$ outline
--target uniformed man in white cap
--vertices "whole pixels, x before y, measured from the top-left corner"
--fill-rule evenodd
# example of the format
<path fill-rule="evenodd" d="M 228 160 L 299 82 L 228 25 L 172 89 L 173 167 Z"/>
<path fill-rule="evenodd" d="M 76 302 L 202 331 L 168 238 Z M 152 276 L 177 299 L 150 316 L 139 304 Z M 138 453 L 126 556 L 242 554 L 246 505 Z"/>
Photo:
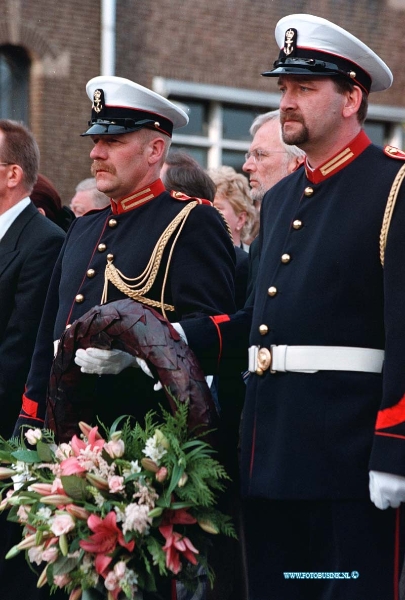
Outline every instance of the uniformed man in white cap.
<path fill-rule="evenodd" d="M 195 200 L 184 195 L 166 191 L 159 175 L 170 145 L 172 130 L 187 124 L 188 118 L 182 109 L 155 93 L 127 79 L 102 75 L 87 82 L 87 93 L 92 103 L 91 121 L 84 135 L 91 139 L 92 174 L 97 179 L 97 188 L 111 198 L 111 207 L 90 212 L 74 222 L 68 234 L 52 278 L 18 424 L 42 425 L 44 417 L 46 392 L 53 355 L 53 341 L 59 339 L 65 328 L 97 304 L 129 297 L 153 307 L 172 321 L 235 310 L 234 297 L 235 254 L 232 241 L 221 216 L 209 201 Z M 76 361 L 86 375 L 89 396 L 94 402 L 94 412 L 102 422 L 109 426 L 121 414 L 130 414 L 140 418 L 161 400 L 153 389 L 153 382 L 142 374 L 140 369 L 133 369 L 135 359 L 124 352 L 93 349 L 77 351 Z"/>
<path fill-rule="evenodd" d="M 278 183 L 264 196 L 261 213 L 260 260 L 253 303 L 228 319 L 222 315 L 212 325 L 207 318 L 182 324 L 190 345 L 202 361 L 221 347 L 223 360 L 242 351 L 250 327 L 249 376 L 242 423 L 242 491 L 245 498 L 245 529 L 250 600 L 396 600 L 403 558 L 403 526 L 401 504 L 405 499 L 405 260 L 405 189 L 396 178 L 403 173 L 405 154 L 396 148 L 374 146 L 362 128 L 367 111 L 368 92 L 388 89 L 393 79 L 389 68 L 370 48 L 343 29 L 326 20 L 304 13 L 282 18 L 275 29 L 280 55 L 265 76 L 278 78 L 283 139 L 307 152 L 304 166 Z"/>
<path fill-rule="evenodd" d="M 192 202 L 192 198 L 165 190 L 159 174 L 170 146 L 172 130 L 187 124 L 189 118 L 181 108 L 143 86 L 123 78 L 111 76 L 100 76 L 89 80 L 86 90 L 92 102 L 91 121 L 83 136 L 90 136 L 93 143 L 90 155 L 93 161 L 91 169 L 99 190 L 111 197 L 111 205 L 103 210 L 91 211 L 73 224 L 59 258 L 50 287 L 42 326 L 24 398 L 20 422 L 41 423 L 44 416 L 44 399 L 53 351 L 48 339 L 57 340 L 65 328 L 95 305 L 127 296 L 154 307 L 172 322 L 192 315 L 213 314 L 234 308 L 234 275 L 235 255 L 232 243 L 222 218 L 209 201 Z M 89 350 L 78 352 L 77 362 L 85 373 L 116 374 L 125 371 L 129 391 L 135 389 L 131 383 L 134 369 L 127 369 L 135 360 L 125 353 Z M 98 414 L 107 423 L 119 413 L 115 402 L 100 402 Z M 148 264 L 155 251 L 160 262 L 148 271 Z M 97 394 L 103 395 L 109 384 L 99 385 L 96 377 Z M 206 244 L 206 231 L 210 231 L 210 244 Z M 161 237 L 164 231 L 165 246 L 161 247 Z"/>

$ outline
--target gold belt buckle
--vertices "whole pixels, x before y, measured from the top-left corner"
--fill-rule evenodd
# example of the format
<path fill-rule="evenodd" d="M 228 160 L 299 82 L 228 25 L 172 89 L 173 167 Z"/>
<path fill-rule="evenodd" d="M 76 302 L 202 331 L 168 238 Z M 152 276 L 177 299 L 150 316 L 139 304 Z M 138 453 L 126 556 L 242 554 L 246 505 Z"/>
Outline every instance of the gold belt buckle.
<path fill-rule="evenodd" d="M 260 348 L 258 352 L 257 359 L 257 364 L 256 375 L 263 375 L 266 370 L 270 368 L 272 359 L 271 351 L 267 348 Z"/>

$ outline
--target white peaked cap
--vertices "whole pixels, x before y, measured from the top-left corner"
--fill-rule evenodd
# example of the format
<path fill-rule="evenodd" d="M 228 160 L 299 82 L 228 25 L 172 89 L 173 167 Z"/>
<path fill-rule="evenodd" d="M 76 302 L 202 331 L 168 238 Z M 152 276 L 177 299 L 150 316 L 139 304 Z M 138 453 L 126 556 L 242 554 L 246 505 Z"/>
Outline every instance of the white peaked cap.
<path fill-rule="evenodd" d="M 101 135 L 125 133 L 138 130 L 145 127 L 160 131 L 171 137 L 172 130 L 187 125 L 189 119 L 183 109 L 155 92 L 127 79 L 114 76 L 97 76 L 89 81 L 86 86 L 86 92 L 92 103 L 92 112 L 89 124 L 90 128 L 82 135 L 90 135 L 97 134 Z"/>
<path fill-rule="evenodd" d="M 291 14 L 280 19 L 276 26 L 275 35 L 280 52 L 279 58 L 275 61 L 273 69 L 267 71 L 262 75 L 273 77 L 285 74 L 328 76 L 343 75 L 361 87 L 367 92 L 385 90 L 392 85 L 393 77 L 391 71 L 382 59 L 363 42 L 339 26 L 323 18 L 307 14 Z"/>

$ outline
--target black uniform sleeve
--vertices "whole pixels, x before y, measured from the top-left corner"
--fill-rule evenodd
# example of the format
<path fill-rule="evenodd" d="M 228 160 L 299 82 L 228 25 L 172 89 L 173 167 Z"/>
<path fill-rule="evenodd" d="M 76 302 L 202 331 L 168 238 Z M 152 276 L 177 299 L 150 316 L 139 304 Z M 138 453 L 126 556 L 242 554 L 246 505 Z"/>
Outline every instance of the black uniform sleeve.
<path fill-rule="evenodd" d="M 384 317 L 386 341 L 385 346 L 385 355 L 383 371 L 383 396 L 376 423 L 373 448 L 370 463 L 371 469 L 405 476 L 405 314 L 404 310 L 405 288 L 405 235 L 405 186 L 403 182 L 396 204 L 389 230 L 385 255 L 384 274 Z"/>

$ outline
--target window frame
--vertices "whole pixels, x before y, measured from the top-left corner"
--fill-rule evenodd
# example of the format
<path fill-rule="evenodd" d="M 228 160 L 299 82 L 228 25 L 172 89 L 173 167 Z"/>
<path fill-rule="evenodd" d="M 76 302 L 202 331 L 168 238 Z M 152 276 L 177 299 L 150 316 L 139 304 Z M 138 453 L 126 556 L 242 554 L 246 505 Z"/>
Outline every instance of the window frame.
<path fill-rule="evenodd" d="M 163 96 L 169 99 L 174 97 L 186 105 L 187 99 L 200 101 L 208 104 L 208 130 L 206 136 L 189 135 L 173 132 L 173 143 L 184 148 L 191 147 L 207 148 L 207 168 L 216 168 L 222 165 L 222 150 L 246 152 L 251 142 L 227 139 L 223 137 L 223 106 L 233 105 L 239 107 L 257 108 L 259 112 L 265 112 L 279 108 L 279 93 L 256 91 L 252 90 L 170 79 L 157 76 L 153 78 L 152 89 Z M 405 135 L 403 124 L 405 120 L 405 109 L 388 105 L 369 104 L 366 122 L 388 124 L 388 135 L 385 143 L 401 148 L 403 147 Z"/>

